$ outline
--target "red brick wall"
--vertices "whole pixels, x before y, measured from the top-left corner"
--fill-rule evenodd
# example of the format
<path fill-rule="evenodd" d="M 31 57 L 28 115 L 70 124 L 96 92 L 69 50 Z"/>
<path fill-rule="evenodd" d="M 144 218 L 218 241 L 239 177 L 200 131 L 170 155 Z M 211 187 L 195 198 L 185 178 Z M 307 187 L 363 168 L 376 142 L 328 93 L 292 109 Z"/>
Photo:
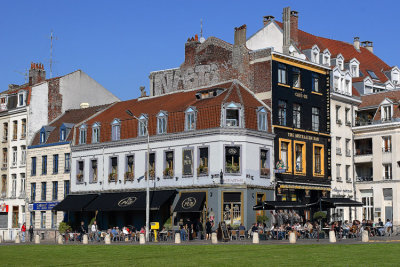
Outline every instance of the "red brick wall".
<path fill-rule="evenodd" d="M 61 115 L 62 111 L 62 96 L 60 93 L 60 79 L 56 79 L 52 80 L 49 80 L 48 83 L 48 118 L 49 122 L 56 118 L 57 116 Z"/>

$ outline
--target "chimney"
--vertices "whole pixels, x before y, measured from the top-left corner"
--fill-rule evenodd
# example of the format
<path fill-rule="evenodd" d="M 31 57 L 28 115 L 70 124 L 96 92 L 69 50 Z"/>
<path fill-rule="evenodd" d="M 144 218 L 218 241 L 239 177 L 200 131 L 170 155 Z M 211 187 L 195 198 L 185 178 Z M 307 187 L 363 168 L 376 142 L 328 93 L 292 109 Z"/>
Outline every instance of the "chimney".
<path fill-rule="evenodd" d="M 198 37 L 194 38 L 193 36 L 192 38 L 188 38 L 188 39 L 185 45 L 185 60 L 184 64 L 187 65 L 194 65 L 195 63 L 195 58 L 197 45 L 201 43 L 198 41 Z"/>
<path fill-rule="evenodd" d="M 264 26 L 270 22 L 274 20 L 274 16 L 270 15 L 265 16 L 263 18 L 263 22 Z"/>
<path fill-rule="evenodd" d="M 245 45 L 246 41 L 246 31 L 247 27 L 245 23 L 244 25 L 243 25 L 239 27 L 235 27 L 234 30 L 235 30 L 234 37 L 234 45 Z"/>
<path fill-rule="evenodd" d="M 290 14 L 290 36 L 293 42 L 297 45 L 298 45 L 298 12 L 296 11 L 291 11 Z"/>
<path fill-rule="evenodd" d="M 90 106 L 90 104 L 86 102 L 82 103 L 80 105 L 81 110 L 82 109 L 89 108 Z"/>
<path fill-rule="evenodd" d="M 356 50 L 360 50 L 360 41 L 359 37 L 354 37 L 353 45 Z"/>
<path fill-rule="evenodd" d="M 373 53 L 373 42 L 371 41 L 365 41 L 361 42 L 362 47 L 364 47 L 372 53 Z"/>
<path fill-rule="evenodd" d="M 145 86 L 140 86 L 141 95 L 140 98 L 144 97 L 148 97 L 146 95 Z"/>
<path fill-rule="evenodd" d="M 283 10 L 283 53 L 288 54 L 289 54 L 290 38 L 291 40 L 290 33 L 291 35 L 290 26 L 290 7 L 285 7 Z"/>
<path fill-rule="evenodd" d="M 39 63 L 31 63 L 31 67 L 29 71 L 29 85 L 33 85 L 40 82 L 45 80 L 46 78 L 46 72 L 45 72 L 43 64 Z"/>

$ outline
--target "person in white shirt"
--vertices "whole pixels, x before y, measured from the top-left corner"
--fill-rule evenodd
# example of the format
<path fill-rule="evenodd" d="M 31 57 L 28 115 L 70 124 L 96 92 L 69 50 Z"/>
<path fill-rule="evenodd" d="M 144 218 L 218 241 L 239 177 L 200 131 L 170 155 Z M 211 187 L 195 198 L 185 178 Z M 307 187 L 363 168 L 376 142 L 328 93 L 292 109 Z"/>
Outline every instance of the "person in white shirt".
<path fill-rule="evenodd" d="M 392 230 L 392 226 L 393 226 L 390 220 L 388 218 L 387 221 L 385 225 L 385 232 L 389 234 Z"/>
<path fill-rule="evenodd" d="M 93 242 L 96 238 L 97 241 L 100 241 L 98 235 L 98 228 L 97 223 L 98 222 L 94 221 L 91 227 L 92 236 Z"/>

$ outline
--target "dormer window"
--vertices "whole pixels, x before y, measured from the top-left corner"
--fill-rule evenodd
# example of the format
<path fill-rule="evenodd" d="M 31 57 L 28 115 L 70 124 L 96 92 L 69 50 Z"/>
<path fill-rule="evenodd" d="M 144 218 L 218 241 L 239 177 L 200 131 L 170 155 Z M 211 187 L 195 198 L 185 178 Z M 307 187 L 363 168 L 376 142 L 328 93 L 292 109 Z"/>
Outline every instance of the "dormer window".
<path fill-rule="evenodd" d="M 100 141 L 100 125 L 99 123 L 95 123 L 94 125 L 93 123 L 92 130 L 92 143 L 99 143 Z"/>
<path fill-rule="evenodd" d="M 226 111 L 225 116 L 225 126 L 230 127 L 241 127 L 240 118 L 240 110 L 241 112 L 240 106 L 234 103 L 231 103 L 227 105 L 225 111 Z"/>
<path fill-rule="evenodd" d="M 340 70 L 343 70 L 343 61 L 339 60 L 337 62 L 339 63 L 337 63 Z"/>
<path fill-rule="evenodd" d="M 80 144 L 86 144 L 87 136 L 87 127 L 86 125 L 82 125 L 80 128 L 79 143 Z"/>
<path fill-rule="evenodd" d="M 40 144 L 41 144 L 45 143 L 46 139 L 46 136 L 44 131 L 40 132 Z"/>
<path fill-rule="evenodd" d="M 392 106 L 390 105 L 385 105 L 387 106 L 383 106 L 381 111 L 382 113 L 381 120 L 384 121 L 390 121 L 392 118 Z"/>
<path fill-rule="evenodd" d="M 312 77 L 312 91 L 315 92 L 320 92 L 319 83 L 319 76 L 317 74 L 313 74 Z"/>
<path fill-rule="evenodd" d="M 379 80 L 379 79 L 374 72 L 375 71 L 370 70 L 367 70 L 367 72 L 370 76 L 372 79 Z"/>
<path fill-rule="evenodd" d="M 24 93 L 22 92 L 23 93 L 19 93 L 18 96 L 18 106 L 20 106 L 20 107 L 25 105 Z"/>
<path fill-rule="evenodd" d="M 157 115 L 157 133 L 160 134 L 165 134 L 167 131 L 167 116 L 166 112 L 162 111 Z"/>
<path fill-rule="evenodd" d="M 337 92 L 339 91 L 339 77 L 335 76 L 334 77 L 333 81 L 334 91 Z"/>
<path fill-rule="evenodd" d="M 190 107 L 186 110 L 185 115 L 185 129 L 186 131 L 195 130 L 196 128 L 196 111 L 194 107 Z"/>
<path fill-rule="evenodd" d="M 399 83 L 400 78 L 399 75 L 398 68 L 396 67 L 394 67 L 393 71 L 392 69 L 391 78 L 392 82 L 394 85 L 398 85 Z"/>
<path fill-rule="evenodd" d="M 351 93 L 351 91 L 350 80 L 346 79 L 345 82 L 345 87 L 346 93 L 350 95 Z"/>
<path fill-rule="evenodd" d="M 268 130 L 267 115 L 268 114 L 265 108 L 264 107 L 260 107 L 257 112 L 258 114 L 257 119 L 258 117 L 258 130 L 261 131 L 266 131 Z"/>
<path fill-rule="evenodd" d="M 112 141 L 115 141 L 120 140 L 120 132 L 121 124 L 119 119 L 114 119 L 114 122 L 113 120 L 111 127 L 112 125 Z"/>
<path fill-rule="evenodd" d="M 318 57 L 319 59 L 318 54 L 320 54 L 316 51 L 314 51 L 312 55 L 314 56 L 312 56 L 312 60 L 314 63 L 318 63 Z"/>
<path fill-rule="evenodd" d="M 146 115 L 142 115 L 139 117 L 138 126 L 139 132 L 139 136 L 146 136 L 147 134 L 147 121 L 148 123 L 147 117 Z"/>
<path fill-rule="evenodd" d="M 60 132 L 60 141 L 65 141 L 66 137 L 66 129 L 64 128 L 65 129 L 61 129 Z"/>

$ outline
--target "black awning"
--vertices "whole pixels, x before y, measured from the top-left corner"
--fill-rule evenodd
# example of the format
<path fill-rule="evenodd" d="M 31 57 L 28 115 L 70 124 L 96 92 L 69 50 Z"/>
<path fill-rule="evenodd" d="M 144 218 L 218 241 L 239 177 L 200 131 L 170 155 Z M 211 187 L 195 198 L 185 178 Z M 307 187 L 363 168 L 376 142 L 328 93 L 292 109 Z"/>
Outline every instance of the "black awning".
<path fill-rule="evenodd" d="M 97 194 L 88 194 L 84 195 L 66 195 L 68 196 L 51 210 L 60 211 L 81 211 L 95 199 L 100 195 Z"/>
<path fill-rule="evenodd" d="M 352 200 L 348 198 L 321 198 L 321 205 L 325 208 L 345 207 L 360 207 L 364 205 L 362 204 L 364 203 L 353 200 Z"/>
<path fill-rule="evenodd" d="M 106 193 L 100 194 L 98 198 L 85 208 L 85 210 L 90 211 L 117 211 L 140 210 L 146 210 L 146 192 L 141 191 L 139 192 L 132 192 L 110 193 Z M 162 191 L 154 191 L 150 192 L 150 209 L 158 209 L 177 191 L 171 190 L 166 190 Z"/>
<path fill-rule="evenodd" d="M 177 212 L 198 212 L 202 209 L 202 205 L 206 196 L 206 192 L 184 192 L 186 193 L 181 193 L 180 197 L 175 207 L 174 211 Z"/>
<path fill-rule="evenodd" d="M 308 206 L 304 203 L 299 202 L 283 201 L 265 201 L 261 204 L 260 204 L 253 206 L 253 210 L 273 210 L 284 209 L 301 208 L 305 208 Z"/>

